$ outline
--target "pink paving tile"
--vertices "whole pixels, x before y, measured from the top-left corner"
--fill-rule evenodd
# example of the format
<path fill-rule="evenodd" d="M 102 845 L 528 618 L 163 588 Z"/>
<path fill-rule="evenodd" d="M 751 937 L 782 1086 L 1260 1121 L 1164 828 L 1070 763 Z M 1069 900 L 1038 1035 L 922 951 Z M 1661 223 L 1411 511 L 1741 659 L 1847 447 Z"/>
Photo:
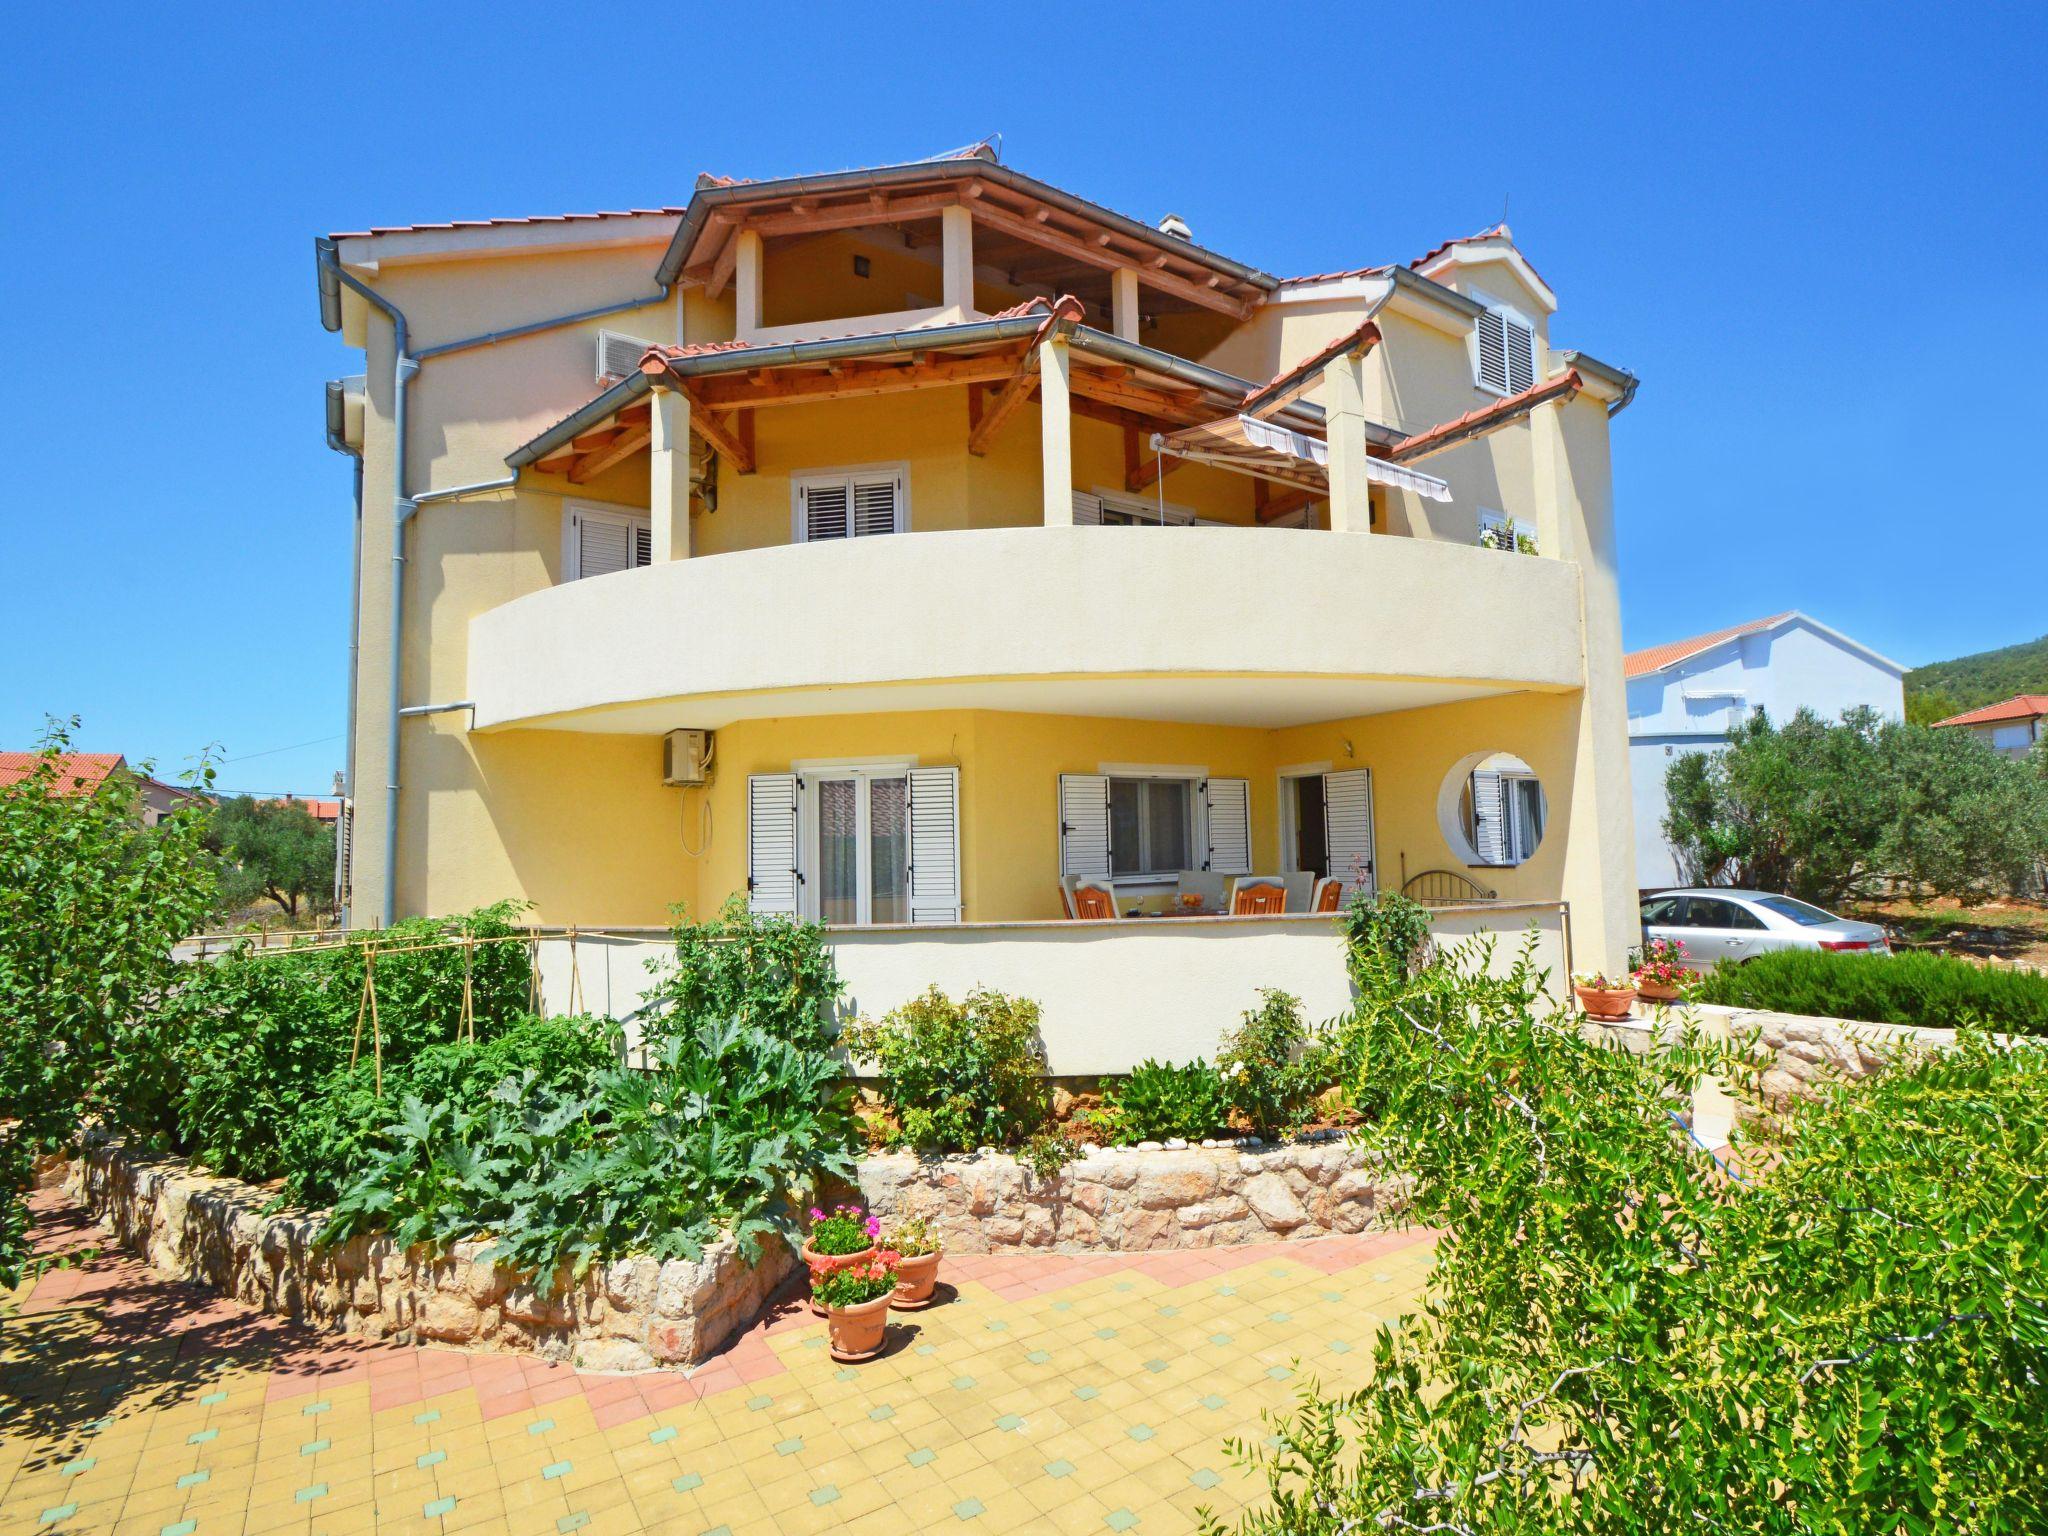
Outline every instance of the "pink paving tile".
<path fill-rule="evenodd" d="M 531 1409 L 534 1405 L 531 1392 L 523 1388 L 515 1392 L 506 1393 L 480 1399 L 479 1404 L 480 1418 L 486 1422 Z"/>

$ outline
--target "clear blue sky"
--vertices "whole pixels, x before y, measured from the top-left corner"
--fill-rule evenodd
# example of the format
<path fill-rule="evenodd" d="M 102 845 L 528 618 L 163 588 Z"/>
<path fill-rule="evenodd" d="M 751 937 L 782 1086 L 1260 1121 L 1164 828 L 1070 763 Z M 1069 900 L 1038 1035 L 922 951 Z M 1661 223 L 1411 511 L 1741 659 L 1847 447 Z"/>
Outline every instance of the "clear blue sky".
<path fill-rule="evenodd" d="M 22 8 L 0 53 L 0 299 L 8 329 L 0 418 L 8 468 L 0 549 L 0 745 L 28 745 L 46 712 L 83 714 L 82 744 L 178 767 L 204 743 L 221 744 L 227 786 L 321 790 L 340 762 L 348 569 L 348 464 L 321 440 L 321 382 L 357 365 L 316 320 L 312 236 L 379 223 L 685 203 L 699 170 L 759 176 L 910 158 L 1001 132 L 1009 164 L 1135 215 L 1180 211 L 1204 243 L 1280 275 L 1410 257 L 1501 217 L 1562 297 L 1553 338 L 1638 371 L 1646 383 L 1614 437 L 1627 640 L 1634 647 L 1797 606 L 1909 664 L 2028 639 L 2047 631 L 2048 213 L 2043 7 L 1712 6 L 1673 20 L 1656 7 L 1053 7 L 575 8 L 503 2 L 483 8 Z"/>

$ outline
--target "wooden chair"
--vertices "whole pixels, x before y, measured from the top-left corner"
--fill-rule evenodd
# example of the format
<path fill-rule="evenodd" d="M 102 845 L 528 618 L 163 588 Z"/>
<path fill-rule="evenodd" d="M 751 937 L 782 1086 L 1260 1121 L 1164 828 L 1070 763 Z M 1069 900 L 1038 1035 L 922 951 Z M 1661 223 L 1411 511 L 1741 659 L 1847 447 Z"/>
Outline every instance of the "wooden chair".
<path fill-rule="evenodd" d="M 1342 881 L 1336 877 L 1324 877 L 1317 882 L 1310 908 L 1313 914 L 1334 914 L 1342 910 L 1344 891 Z"/>
<path fill-rule="evenodd" d="M 1103 882 L 1089 881 L 1075 881 L 1072 893 L 1075 918 L 1082 920 L 1115 920 L 1120 916 L 1113 886 Z"/>
<path fill-rule="evenodd" d="M 1059 894 L 1064 916 L 1069 919 L 1074 919 L 1076 915 L 1071 879 L 1064 875 L 1059 878 L 1058 885 Z"/>
<path fill-rule="evenodd" d="M 1286 888 L 1283 882 L 1271 877 L 1239 877 L 1233 882 L 1229 910 L 1232 915 L 1283 915 L 1286 908 Z"/>

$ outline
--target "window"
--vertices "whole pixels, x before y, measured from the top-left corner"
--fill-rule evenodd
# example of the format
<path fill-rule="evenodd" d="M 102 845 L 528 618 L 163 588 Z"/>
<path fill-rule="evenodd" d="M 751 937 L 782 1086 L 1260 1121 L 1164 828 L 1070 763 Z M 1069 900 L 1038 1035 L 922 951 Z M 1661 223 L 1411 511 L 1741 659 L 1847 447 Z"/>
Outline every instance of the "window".
<path fill-rule="evenodd" d="M 1163 876 L 1193 867 L 1195 782 L 1181 779 L 1112 777 L 1109 782 L 1111 873 L 1116 878 Z"/>
<path fill-rule="evenodd" d="M 816 916 L 826 924 L 902 923 L 907 917 L 909 852 L 908 777 L 904 771 L 826 770 L 807 780 L 815 795 L 816 859 Z"/>
<path fill-rule="evenodd" d="M 1761 930 L 1765 925 L 1755 915 L 1732 901 L 1694 896 L 1688 899 L 1688 926 L 1700 928 L 1736 930 Z"/>
<path fill-rule="evenodd" d="M 1482 508 L 1478 513 L 1479 527 L 1478 543 L 1483 547 L 1509 552 L 1537 553 L 1536 531 L 1533 522 Z"/>
<path fill-rule="evenodd" d="M 1474 342 L 1475 376 L 1479 386 L 1501 394 L 1514 394 L 1533 386 L 1535 371 L 1535 333 L 1533 324 L 1513 309 L 1494 304 L 1475 319 Z"/>
<path fill-rule="evenodd" d="M 902 532 L 908 529 L 907 470 L 902 466 L 874 466 L 861 469 L 804 475 L 793 478 L 795 542 L 813 542 Z"/>
<path fill-rule="evenodd" d="M 1681 919 L 1684 899 L 1677 897 L 1661 897 L 1643 903 L 1641 907 L 1641 920 L 1645 925 L 1662 927 L 1683 926 Z"/>
<path fill-rule="evenodd" d="M 1162 507 L 1156 499 L 1102 492 L 1088 492 L 1077 490 L 1073 494 L 1074 520 L 1076 525 L 1131 526 L 1150 527 L 1195 525 L 1198 521 L 1192 509 L 1169 502 Z"/>
<path fill-rule="evenodd" d="M 748 897 L 753 912 L 808 917 L 833 925 L 897 923 L 957 923 L 961 919 L 958 768 L 912 766 L 909 758 L 815 765 L 793 772 L 750 775 L 748 782 L 747 815 Z"/>
<path fill-rule="evenodd" d="M 646 516 L 594 505 L 569 504 L 565 532 L 565 569 L 570 580 L 616 572 L 651 564 L 651 520 Z"/>
<path fill-rule="evenodd" d="M 1827 925 L 1837 921 L 1834 915 L 1813 905 L 1788 897 L 1774 895 L 1758 898 L 1756 904 L 1765 908 L 1800 925 L 1809 927 Z"/>

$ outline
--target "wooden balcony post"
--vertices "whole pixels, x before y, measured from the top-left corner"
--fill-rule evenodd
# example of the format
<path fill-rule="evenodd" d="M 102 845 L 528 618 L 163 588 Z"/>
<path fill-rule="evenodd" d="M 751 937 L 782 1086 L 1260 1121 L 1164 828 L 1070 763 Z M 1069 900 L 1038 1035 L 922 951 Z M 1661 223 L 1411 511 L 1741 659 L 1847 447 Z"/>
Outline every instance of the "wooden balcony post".
<path fill-rule="evenodd" d="M 1366 473 L 1368 446 L 1364 408 L 1363 353 L 1346 353 L 1333 358 L 1324 369 L 1324 404 L 1328 450 L 1329 516 L 1332 532 L 1370 532 L 1370 488 Z"/>
<path fill-rule="evenodd" d="M 650 467 L 651 559 L 655 564 L 691 556 L 689 509 L 690 485 L 690 401 L 679 389 L 657 388 L 651 394 Z"/>
<path fill-rule="evenodd" d="M 1054 333 L 1039 346 L 1039 363 L 1044 521 L 1046 526 L 1071 526 L 1073 522 L 1073 476 L 1070 395 L 1070 357 L 1066 336 Z"/>

